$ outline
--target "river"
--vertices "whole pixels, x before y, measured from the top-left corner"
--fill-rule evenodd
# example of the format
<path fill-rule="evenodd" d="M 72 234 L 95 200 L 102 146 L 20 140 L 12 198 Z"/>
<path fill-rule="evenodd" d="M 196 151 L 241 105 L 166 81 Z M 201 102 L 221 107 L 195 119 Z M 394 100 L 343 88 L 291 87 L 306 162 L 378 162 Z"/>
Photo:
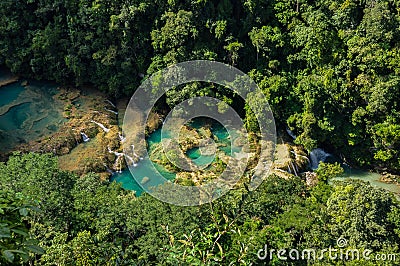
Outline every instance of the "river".
<path fill-rule="evenodd" d="M 56 132 L 65 121 L 62 115 L 63 109 L 53 98 L 57 90 L 57 85 L 50 82 L 40 82 L 33 80 L 17 80 L 6 85 L 0 87 L 0 148 L 2 152 L 12 151 L 19 144 L 28 142 Z M 394 184 L 387 184 L 379 181 L 379 174 L 363 170 L 352 169 L 345 166 L 345 175 L 334 180 L 353 179 L 358 179 L 367 181 L 373 186 L 385 189 L 394 193 L 399 197 L 400 193 L 400 187 Z M 126 189 L 135 191 L 138 196 L 144 191 L 141 187 L 133 178 L 129 170 L 125 170 L 120 173 L 115 173 L 109 180 L 119 182 Z M 227 131 L 220 125 L 215 124 L 212 128 L 213 133 L 223 145 L 219 148 L 229 155 L 231 151 L 230 140 Z M 208 164 L 215 158 L 212 156 L 202 156 L 197 148 L 187 151 L 187 156 L 193 160 L 199 165 Z M 147 142 L 151 151 L 154 145 L 160 142 L 161 138 L 160 130 L 157 130 L 147 138 Z M 133 170 L 140 176 L 144 176 L 148 175 L 148 166 L 144 163 L 139 162 Z M 156 169 L 167 179 L 171 180 L 175 179 L 175 174 L 166 170 L 162 165 L 155 164 Z M 0 84 L 12 78 L 12 75 L 4 69 L 0 69 Z M 145 186 L 153 186 L 158 185 L 150 180 Z M 319 156 L 328 157 L 319 150 Z M 194 123 L 192 127 L 200 127 Z M 315 161 L 313 165 L 315 169 Z"/>
<path fill-rule="evenodd" d="M 357 169 L 351 168 L 345 165 L 342 165 L 345 171 L 343 177 L 339 177 L 331 179 L 331 181 L 342 181 L 345 179 L 361 180 L 364 181 L 369 182 L 373 187 L 382 188 L 393 193 L 398 200 L 400 200 L 400 186 L 399 186 L 395 184 L 390 184 L 382 182 L 380 180 L 381 175 L 378 173 Z"/>
<path fill-rule="evenodd" d="M 218 138 L 219 149 L 229 155 L 233 152 L 239 152 L 236 147 L 231 149 L 231 145 L 228 132 L 223 126 L 218 123 L 213 123 L 210 131 Z M 143 189 L 133 177 L 129 169 L 125 169 L 120 173 L 115 173 L 110 180 L 121 183 L 123 188 L 135 191 L 137 196 L 143 194 Z M 214 155 L 202 155 L 199 148 L 194 148 L 187 151 L 186 154 L 197 166 L 203 166 L 208 165 L 214 161 Z M 131 168 L 138 180 L 140 180 L 144 177 L 153 175 L 148 163 L 140 162 L 136 166 Z M 157 129 L 146 139 L 149 153 L 155 148 L 155 146 L 161 142 L 161 129 Z M 154 162 L 153 163 L 158 172 L 168 180 L 174 181 L 176 174 L 167 170 L 161 165 Z M 192 127 L 198 129 L 203 126 L 202 120 L 195 120 L 189 124 Z M 158 179 L 149 179 L 144 186 L 149 187 L 160 185 L 156 182 L 152 181 Z"/>

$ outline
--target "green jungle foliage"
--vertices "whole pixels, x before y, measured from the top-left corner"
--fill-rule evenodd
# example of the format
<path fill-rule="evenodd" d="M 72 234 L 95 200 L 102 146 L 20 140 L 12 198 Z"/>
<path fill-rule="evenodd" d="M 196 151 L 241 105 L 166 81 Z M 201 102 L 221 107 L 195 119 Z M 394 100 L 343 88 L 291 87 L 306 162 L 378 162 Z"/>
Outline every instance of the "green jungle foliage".
<path fill-rule="evenodd" d="M 329 147 L 351 164 L 400 173 L 400 2 L 396 0 L 262 0 L 195 0 L 189 1 L 167 0 L 1 0 L 0 5 L 0 63 L 19 75 L 77 86 L 93 86 L 116 98 L 132 94 L 143 79 L 168 65 L 194 59 L 216 60 L 240 68 L 255 80 L 269 101 L 279 128 L 289 127 L 297 137 L 295 141 L 310 151 L 317 147 Z M 326 182 L 343 171 L 338 165 L 322 164 L 316 171 L 319 183 L 309 188 L 298 176 L 286 180 L 270 175 L 257 190 L 250 192 L 243 185 L 215 202 L 197 207 L 179 207 L 160 202 L 146 194 L 138 198 L 115 183 L 101 181 L 96 174 L 88 174 L 82 177 L 58 169 L 57 158 L 50 155 L 16 154 L 5 163 L 0 163 L 0 265 L 268 265 L 396 265 L 396 262 L 363 261 L 332 261 L 327 258 L 319 261 L 283 261 L 274 256 L 261 260 L 256 255 L 266 245 L 270 248 L 333 248 L 338 238 L 346 238 L 348 248 L 369 249 L 374 253 L 399 254 L 400 232 L 400 203 L 388 191 L 373 188 L 362 181 Z M 168 92 L 163 102 L 170 107 L 186 98 L 198 95 L 218 97 L 240 110 L 250 129 L 255 131 L 252 114 L 237 97 L 216 86 L 193 83 Z"/>
<path fill-rule="evenodd" d="M 0 2 L 0 62 L 16 73 L 38 79 L 54 80 L 63 84 L 71 83 L 78 86 L 90 84 L 116 97 L 132 94 L 145 76 L 174 63 L 195 59 L 217 60 L 237 67 L 252 76 L 267 96 L 279 126 L 288 127 L 299 137 L 295 141 L 310 150 L 318 146 L 329 146 L 355 165 L 387 168 L 393 172 L 400 173 L 400 88 L 400 47 L 400 5 L 398 0 L 272 0 L 268 1 L 250 0 L 195 0 L 189 1 L 167 0 L 5 0 Z M 169 92 L 167 103 L 173 103 L 195 94 L 214 96 L 218 93 L 227 103 L 232 103 L 234 96 L 209 87 L 201 89 L 189 85 L 185 90 L 181 88 Z"/>
<path fill-rule="evenodd" d="M 382 189 L 376 189 L 361 181 L 338 182 L 332 185 L 320 182 L 314 188 L 307 188 L 304 181 L 294 176 L 288 180 L 270 175 L 256 191 L 250 192 L 244 187 L 232 191 L 215 202 L 196 207 L 179 207 L 163 203 L 145 193 L 137 199 L 132 192 L 123 190 L 117 183 L 101 182 L 95 174 L 89 174 L 80 178 L 58 169 L 56 158 L 49 155 L 27 154 L 15 154 L 5 163 L 0 163 L 0 263 L 7 265 L 200 265 L 309 265 L 306 260 L 292 261 L 283 261 L 274 256 L 261 261 L 256 255 L 266 244 L 270 248 L 322 249 L 335 246 L 337 238 L 344 237 L 348 242 L 348 248 L 369 249 L 374 253 L 396 254 L 399 258 L 400 228 L 400 203 L 388 192 Z M 395 265 L 364 261 L 347 261 L 345 265 Z M 327 258 L 313 262 L 318 265 L 344 265 L 342 261 L 335 263 Z M 336 175 L 334 170 L 327 172 Z"/>

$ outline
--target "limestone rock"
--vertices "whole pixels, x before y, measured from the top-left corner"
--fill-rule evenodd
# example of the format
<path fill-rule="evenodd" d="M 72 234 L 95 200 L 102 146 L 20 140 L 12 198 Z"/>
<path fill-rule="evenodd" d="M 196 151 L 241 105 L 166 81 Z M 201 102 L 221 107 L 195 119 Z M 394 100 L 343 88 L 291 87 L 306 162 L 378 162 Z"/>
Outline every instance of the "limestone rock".
<path fill-rule="evenodd" d="M 141 184 L 143 185 L 150 181 L 150 178 L 146 176 L 142 178 L 144 179 L 141 180 Z"/>
<path fill-rule="evenodd" d="M 383 173 L 380 178 L 380 181 L 389 184 L 395 184 L 400 185 L 400 176 L 388 173 Z"/>

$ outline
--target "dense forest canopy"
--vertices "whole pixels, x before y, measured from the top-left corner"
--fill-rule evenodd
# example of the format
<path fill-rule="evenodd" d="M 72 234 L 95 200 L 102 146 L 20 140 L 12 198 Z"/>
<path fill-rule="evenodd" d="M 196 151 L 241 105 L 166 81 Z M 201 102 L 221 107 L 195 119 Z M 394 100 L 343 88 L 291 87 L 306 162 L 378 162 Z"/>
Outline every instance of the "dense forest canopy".
<path fill-rule="evenodd" d="M 124 1 L 104 0 L 33 0 L 15 1 L 8 0 L 0 2 L 0 64 L 5 65 L 14 72 L 27 76 L 80 86 L 90 84 L 116 97 L 131 95 L 144 77 L 171 64 L 193 59 L 217 60 L 235 66 L 251 75 L 256 81 L 268 98 L 278 124 L 281 128 L 288 127 L 298 136 L 296 141 L 310 151 L 319 146 L 327 147 L 354 165 L 373 166 L 395 172 L 400 172 L 400 112 L 399 108 L 400 90 L 400 50 L 399 46 L 400 30 L 399 2 L 395 0 L 335 0 L 331 1 L 283 0 L 260 1 L 256 0 L 224 0 L 220 1 L 202 0 L 184 1 L 170 0 L 166 1 L 128 0 Z M 176 102 L 197 90 L 191 89 L 184 93 L 171 91 L 166 102 Z M 202 95 L 213 94 L 212 89 L 204 89 Z M 231 96 L 226 95 L 225 99 L 228 103 Z"/>
<path fill-rule="evenodd" d="M 337 246 L 337 239 L 341 237 L 347 240 L 348 248 L 358 248 L 361 252 L 367 249 L 374 254 L 392 254 L 398 258 L 400 238 L 400 205 L 393 195 L 382 189 L 376 189 L 361 181 L 348 181 L 330 185 L 325 180 L 338 174 L 338 167 L 322 163 L 317 171 L 320 182 L 310 189 L 298 176 L 287 180 L 271 174 L 256 191 L 250 192 L 243 186 L 212 203 L 194 207 L 180 207 L 161 202 L 147 194 L 136 198 L 132 192 L 121 189 L 117 183 L 102 182 L 95 174 L 88 174 L 79 178 L 73 174 L 59 170 L 56 157 L 49 155 L 27 154 L 15 154 L 5 163 L 0 163 L 0 265 L 192 265 L 387 265 L 396 265 L 396 258 L 384 261 L 367 260 L 360 256 L 360 260 L 332 260 L 327 256 L 321 259 L 289 261 L 278 259 L 276 254 L 261 261 L 256 253 L 266 245 L 270 248 L 319 249 Z"/>
<path fill-rule="evenodd" d="M 131 96 L 142 81 L 157 71 L 175 63 L 198 59 L 219 61 L 236 67 L 252 77 L 267 97 L 280 132 L 289 128 L 296 137 L 295 142 L 310 151 L 318 147 L 331 151 L 353 167 L 361 166 L 400 175 L 400 1 L 396 0 L 213 0 L 1 0 L 0 5 L 0 65 L 21 76 L 82 88 L 88 86 L 103 91 L 115 99 Z M 161 202 L 144 193 L 139 197 L 114 182 L 105 181 L 97 174 L 85 172 L 80 176 L 71 172 L 60 170 L 57 157 L 47 154 L 15 153 L 5 162 L 0 162 L 0 265 L 274 265 L 397 265 L 400 258 L 400 205 L 398 200 L 386 190 L 376 189 L 361 181 L 330 181 L 344 172 L 338 164 L 320 163 L 314 173 L 315 183 L 311 184 L 294 175 L 286 179 L 270 174 L 256 191 L 249 191 L 245 182 L 215 202 L 194 207 L 178 207 Z M 327 258 L 316 260 L 284 261 L 275 256 L 259 260 L 258 251 L 264 247 L 305 249 L 335 247 L 339 238 L 345 239 L 349 248 L 356 248 L 361 251 L 370 250 L 375 254 L 397 254 L 397 261 L 350 260 L 334 261 Z M 233 106 L 242 117 L 251 131 L 258 131 L 247 105 L 231 92 L 213 84 L 191 83 L 171 90 L 160 101 L 159 110 L 171 108 L 183 100 L 198 95 L 216 97 Z M 118 142 L 119 128 L 115 130 L 114 142 Z"/>

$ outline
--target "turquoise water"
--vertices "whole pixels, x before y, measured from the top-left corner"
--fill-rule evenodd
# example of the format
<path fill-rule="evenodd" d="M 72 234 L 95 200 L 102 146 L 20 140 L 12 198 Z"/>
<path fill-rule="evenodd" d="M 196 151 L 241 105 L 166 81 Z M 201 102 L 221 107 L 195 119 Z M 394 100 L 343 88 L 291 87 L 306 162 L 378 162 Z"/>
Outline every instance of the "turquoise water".
<path fill-rule="evenodd" d="M 202 167 L 202 166 L 206 166 L 210 164 L 214 161 L 215 156 L 211 155 L 202 155 L 200 149 L 198 148 L 194 148 L 187 151 L 186 154 L 196 165 Z"/>
<path fill-rule="evenodd" d="M 136 196 L 140 196 L 144 190 L 133 177 L 129 169 L 125 169 L 120 173 L 116 173 L 110 178 L 110 182 L 115 181 L 121 184 L 124 189 L 135 191 Z M 150 164 L 147 162 L 139 162 L 136 167 L 131 167 L 131 170 L 135 172 L 136 179 L 141 180 L 146 177 L 156 175 L 149 169 L 152 169 Z M 155 145 L 161 142 L 161 129 L 158 129 L 151 134 L 146 140 L 148 144 L 148 151 L 149 153 L 154 149 Z M 177 174 L 167 171 L 163 166 L 153 162 L 154 167 L 168 180 L 174 180 Z M 149 187 L 156 186 L 161 184 L 159 180 L 153 178 L 144 184 L 145 187 Z M 169 137 L 168 134 L 163 138 Z"/>
<path fill-rule="evenodd" d="M 373 187 L 382 188 L 393 193 L 396 197 L 396 198 L 400 200 L 400 187 L 394 184 L 389 184 L 379 181 L 380 174 L 364 170 L 351 168 L 344 165 L 342 165 L 345 170 L 343 177 L 331 179 L 331 181 L 335 180 L 342 181 L 347 179 L 362 180 L 370 183 Z M 122 187 L 129 190 L 134 190 L 138 196 L 144 191 L 139 184 L 135 181 L 128 169 L 119 174 L 115 174 L 111 180 L 122 183 Z M 218 148 L 224 150 L 227 154 L 230 153 L 230 142 L 227 131 L 221 126 L 217 124 L 212 126 L 212 132 L 219 138 L 220 142 L 227 144 L 227 146 Z M 212 162 L 214 158 L 213 156 L 201 156 L 200 152 L 198 148 L 194 148 L 187 152 L 187 156 L 193 160 L 198 166 L 206 165 Z M 133 169 L 139 180 L 146 176 L 152 175 L 149 171 L 150 166 L 140 162 L 137 167 Z M 156 130 L 147 140 L 151 151 L 153 145 L 159 143 L 161 140 L 161 130 Z M 156 168 L 167 180 L 175 180 L 175 174 L 168 171 L 160 165 L 154 164 Z M 145 185 L 147 187 L 158 186 L 160 183 L 150 179 Z"/>
<path fill-rule="evenodd" d="M 393 193 L 396 197 L 396 198 L 400 200 L 400 187 L 395 184 L 389 184 L 379 181 L 380 177 L 380 173 L 370 172 L 365 170 L 350 168 L 346 166 L 342 166 L 345 170 L 343 177 L 340 177 L 332 179 L 331 180 L 343 181 L 347 179 L 354 180 L 360 180 L 368 182 L 372 186 L 378 188 L 382 188 Z"/>
<path fill-rule="evenodd" d="M 135 180 L 132 176 L 128 169 L 121 172 L 123 173 L 115 173 L 110 179 L 111 182 L 115 181 L 121 184 L 124 189 L 131 190 L 136 192 L 136 196 L 140 196 L 142 194 L 143 190 Z"/>
<path fill-rule="evenodd" d="M 395 184 L 388 184 L 380 181 L 381 174 L 373 172 L 367 170 L 352 168 L 345 164 L 336 156 L 332 154 L 329 154 L 324 161 L 328 163 L 336 163 L 336 162 L 340 163 L 343 169 L 344 169 L 344 173 L 342 177 L 334 178 L 330 181 L 338 180 L 336 181 L 343 181 L 347 179 L 354 180 L 361 180 L 367 182 L 372 186 L 377 188 L 381 188 L 391 192 L 400 200 L 400 187 Z"/>
<path fill-rule="evenodd" d="M 29 103 L 24 103 L 11 107 L 4 115 L 0 116 L 0 129 L 9 132 L 17 130 L 22 127 L 23 123 L 29 118 L 29 111 L 32 105 L 32 104 L 28 102 Z"/>
<path fill-rule="evenodd" d="M 115 181 L 121 183 L 122 187 L 126 189 L 136 191 L 137 197 L 143 193 L 143 189 L 133 177 L 128 168 L 120 173 L 114 174 L 109 181 Z M 231 152 L 231 144 L 228 132 L 220 123 L 213 123 L 211 126 L 211 130 L 214 135 L 218 137 L 217 145 L 221 145 L 217 148 L 223 151 L 230 156 Z M 201 167 L 209 165 L 214 161 L 215 157 L 214 155 L 202 155 L 199 148 L 194 148 L 187 151 L 186 155 L 197 165 Z M 142 180 L 146 177 L 151 177 L 158 174 L 154 173 L 149 162 L 139 162 L 137 166 L 130 169 L 135 173 L 136 180 Z M 148 152 L 150 153 L 154 149 L 155 145 L 161 143 L 161 129 L 158 129 L 151 134 L 146 140 L 148 144 Z M 162 166 L 153 162 L 154 167 L 168 180 L 174 181 L 176 174 L 168 171 Z M 161 179 L 151 178 L 142 185 L 146 188 L 154 187 L 162 183 Z M 198 129 L 204 125 L 204 121 L 199 119 L 188 124 L 192 127 Z M 239 146 L 232 149 L 233 152 L 240 152 L 241 148 Z M 163 138 L 170 138 L 169 132 L 164 132 Z"/>
<path fill-rule="evenodd" d="M 115 173 L 110 179 L 111 182 L 115 181 L 121 184 L 124 189 L 135 191 L 136 196 L 140 196 L 144 190 L 133 177 L 129 169 L 125 169 L 120 173 Z M 152 176 L 151 171 L 148 170 L 152 167 L 147 163 L 143 162 L 139 162 L 137 166 L 132 168 L 135 173 L 136 178 L 139 180 L 143 180 L 144 177 L 148 176 Z M 169 172 L 162 166 L 154 163 L 155 168 L 167 179 L 172 181 L 177 176 L 173 173 Z M 148 179 L 150 180 L 142 185 L 146 188 L 150 188 L 162 184 L 158 180 L 153 178 L 154 179 Z"/>
<path fill-rule="evenodd" d="M 20 81 L 1 87 L 0 88 L 0 151 L 6 152 L 14 149 L 17 145 L 41 138 L 45 136 L 56 132 L 65 121 L 62 115 L 62 106 L 54 101 L 53 97 L 57 91 L 55 84 L 34 81 L 30 80 L 28 86 L 22 86 Z M 3 70 L 0 74 L 3 78 L 8 74 Z"/>
<path fill-rule="evenodd" d="M 227 155 L 232 156 L 233 153 L 240 153 L 241 151 L 241 147 L 239 146 L 231 145 L 231 139 L 234 139 L 240 135 L 236 132 L 231 132 L 231 136 L 229 136 L 229 132 L 220 123 L 216 123 L 212 125 L 211 130 L 214 136 L 215 135 L 218 139 L 218 143 L 222 145 L 218 148 L 226 153 Z"/>
<path fill-rule="evenodd" d="M 1 87 L 0 88 L 0 106 L 3 106 L 17 99 L 19 95 L 25 88 L 21 86 L 21 85 L 17 83 L 14 83 L 7 86 Z"/>
<path fill-rule="evenodd" d="M 54 101 L 53 97 L 57 90 L 55 84 L 29 80 L 29 85 L 25 87 L 21 85 L 21 81 L 16 82 L 0 88 L 0 151 L 4 152 L 12 150 L 19 144 L 40 138 L 49 134 L 56 132 L 65 121 L 62 115 L 62 106 Z M 394 193 L 400 199 L 400 187 L 394 184 L 387 184 L 379 181 L 380 175 L 363 170 L 350 169 L 345 167 L 345 173 L 344 177 L 335 180 L 342 180 L 346 178 L 363 180 L 368 182 L 373 186 L 385 189 Z M 240 147 L 232 147 L 228 131 L 220 124 L 216 122 L 211 124 L 211 131 L 218 139 L 217 144 L 219 145 L 218 149 L 222 150 L 228 155 L 235 152 L 240 152 Z M 135 190 L 139 196 L 143 191 L 142 187 L 137 183 L 128 170 L 126 170 L 121 173 L 114 174 L 111 179 L 121 183 L 124 188 L 130 190 Z M 215 156 L 209 156 L 201 155 L 199 148 L 188 150 L 186 154 L 196 165 L 201 166 L 207 165 L 213 162 Z M 138 175 L 139 180 L 152 174 L 149 170 L 150 166 L 145 163 L 139 163 L 138 166 L 132 169 Z M 150 152 L 154 147 L 154 144 L 160 143 L 161 139 L 161 130 L 157 130 L 147 138 Z M 154 164 L 157 170 L 168 180 L 174 180 L 176 175 L 168 171 L 162 165 Z M 10 73 L 0 68 L 0 81 L 10 77 Z M 199 128 L 204 125 L 204 121 L 198 120 L 194 120 L 190 125 L 195 128 Z M 157 181 L 149 179 L 144 185 L 147 187 L 158 185 Z M 83 104 L 79 99 L 73 104 Z M 233 132 L 233 139 L 237 133 Z"/>

